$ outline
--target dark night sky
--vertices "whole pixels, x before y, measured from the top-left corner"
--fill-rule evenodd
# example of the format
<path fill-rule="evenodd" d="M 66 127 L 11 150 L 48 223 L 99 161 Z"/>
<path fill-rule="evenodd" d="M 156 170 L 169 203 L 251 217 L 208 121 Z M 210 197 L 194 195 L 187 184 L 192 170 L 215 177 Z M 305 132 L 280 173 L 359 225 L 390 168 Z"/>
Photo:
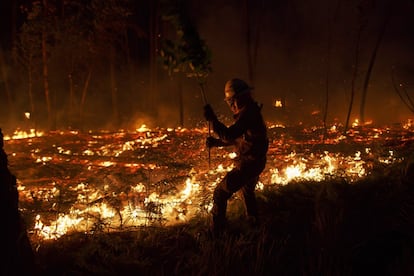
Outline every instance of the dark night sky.
<path fill-rule="evenodd" d="M 272 106 L 275 99 L 282 96 L 286 97 L 287 106 L 295 112 L 298 121 L 310 117 L 312 111 L 322 109 L 325 101 L 329 29 L 332 35 L 329 82 L 330 104 L 328 108 L 328 121 L 339 120 L 342 124 L 345 120 L 350 98 L 352 76 L 359 19 L 357 5 L 360 1 L 341 1 L 336 17 L 333 16 L 338 1 L 326 0 L 307 1 L 303 0 L 259 0 L 250 2 L 256 5 L 250 9 L 252 27 L 259 27 L 260 35 L 254 85 L 256 99 L 265 104 L 265 116 L 271 121 L 276 115 Z M 373 69 L 367 97 L 366 120 L 372 119 L 377 123 L 390 123 L 399 122 L 413 116 L 394 91 L 391 80 L 391 69 L 395 68 L 397 80 L 405 85 L 408 92 L 414 93 L 414 0 L 378 0 L 376 1 L 364 1 L 366 10 L 366 24 L 362 34 L 360 48 L 360 61 L 352 120 L 358 116 L 360 97 L 363 81 L 386 11 L 392 11 Z M 207 97 L 212 106 L 224 114 L 230 114 L 223 102 L 223 87 L 226 80 L 235 76 L 248 80 L 245 37 L 242 25 L 242 1 L 230 0 L 216 0 L 212 1 L 192 0 L 193 12 L 200 34 L 212 51 L 212 61 L 213 73 L 209 76 L 206 87 Z M 185 101 L 188 107 L 187 113 L 191 116 L 201 116 L 201 102 L 198 92 L 189 93 Z M 2 14 L 2 42 L 7 35 L 3 23 L 10 19 L 9 15 Z M 197 85 L 189 80 L 188 89 L 198 91 Z M 1 1 L 1 11 L 7 11 L 8 2 Z M 258 30 L 253 30 L 252 35 L 256 35 Z"/>

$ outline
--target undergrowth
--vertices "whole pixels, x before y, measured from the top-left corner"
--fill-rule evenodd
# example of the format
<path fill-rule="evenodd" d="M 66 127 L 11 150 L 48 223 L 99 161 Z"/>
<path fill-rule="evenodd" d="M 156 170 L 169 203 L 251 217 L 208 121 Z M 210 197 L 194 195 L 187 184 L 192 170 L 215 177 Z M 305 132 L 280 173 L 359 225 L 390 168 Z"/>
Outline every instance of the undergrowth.
<path fill-rule="evenodd" d="M 411 168 L 394 168 L 351 184 L 338 179 L 321 182 L 301 182 L 270 188 L 257 192 L 261 220 L 259 226 L 253 228 L 244 220 L 242 203 L 237 199 L 232 199 L 228 208 L 228 223 L 226 231 L 219 238 L 212 238 L 208 233 L 209 218 L 195 218 L 187 223 L 170 227 L 158 227 L 150 226 L 138 228 L 132 231 L 100 232 L 93 234 L 78 233 L 67 235 L 55 241 L 43 241 L 35 251 L 39 272 L 43 275 L 414 275 L 414 180 Z"/>

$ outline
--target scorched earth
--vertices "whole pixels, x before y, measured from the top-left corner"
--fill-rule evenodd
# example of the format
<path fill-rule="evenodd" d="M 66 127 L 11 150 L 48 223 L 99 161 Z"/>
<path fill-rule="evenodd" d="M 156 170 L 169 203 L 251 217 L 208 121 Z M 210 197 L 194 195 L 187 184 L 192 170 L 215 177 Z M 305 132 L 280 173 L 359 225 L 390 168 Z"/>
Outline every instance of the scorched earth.
<path fill-rule="evenodd" d="M 163 128 L 149 129 L 144 125 L 134 130 L 78 132 L 80 131 L 26 132 L 19 131 L 9 134 L 5 133 L 5 147 L 9 160 L 9 169 L 17 176 L 19 195 L 19 207 L 26 222 L 30 239 L 56 239 L 70 232 L 93 232 L 97 230 L 118 230 L 157 224 L 170 225 L 187 221 L 196 216 L 206 216 L 210 210 L 212 202 L 212 191 L 227 171 L 232 168 L 232 160 L 236 155 L 231 147 L 206 149 L 205 140 L 208 134 L 207 128 Z M 344 134 L 340 126 L 333 126 L 326 131 L 320 128 L 284 127 L 268 123 L 270 146 L 267 165 L 261 176 L 257 189 L 276 189 L 282 185 L 304 180 L 322 181 L 328 178 L 342 178 L 351 185 L 356 180 L 379 172 L 390 164 L 403 161 L 407 154 L 407 148 L 414 140 L 411 124 L 400 124 L 389 127 L 360 126 L 355 125 Z M 237 194 L 232 200 L 238 200 Z"/>

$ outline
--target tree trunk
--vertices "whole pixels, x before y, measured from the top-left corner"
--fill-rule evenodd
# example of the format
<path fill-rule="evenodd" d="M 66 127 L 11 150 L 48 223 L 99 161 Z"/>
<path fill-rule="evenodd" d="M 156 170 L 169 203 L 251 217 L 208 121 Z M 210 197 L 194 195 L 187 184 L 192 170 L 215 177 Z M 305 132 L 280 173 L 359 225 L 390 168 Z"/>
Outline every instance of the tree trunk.
<path fill-rule="evenodd" d="M 13 116 L 14 112 L 13 102 L 8 80 L 8 76 L 7 74 L 5 61 L 4 59 L 3 48 L 0 48 L 0 63 L 2 78 L 4 81 L 4 88 L 6 93 L 8 108 L 8 113 L 7 111 L 9 118 L 7 119 L 11 120 Z"/>
<path fill-rule="evenodd" d="M 332 47 L 332 28 L 338 16 L 341 1 L 339 0 L 338 0 L 337 5 L 334 12 L 333 17 L 331 17 L 329 11 L 328 14 L 328 38 L 327 53 L 326 74 L 326 84 L 325 103 L 323 117 L 323 124 L 324 130 L 323 139 L 324 141 L 327 134 L 327 119 L 329 103 L 329 99 L 330 79 L 331 55 Z"/>
<path fill-rule="evenodd" d="M 115 51 L 114 47 L 111 46 L 110 53 L 110 82 L 111 92 L 112 104 L 113 116 L 113 120 L 116 126 L 119 122 L 119 118 L 118 99 L 118 94 L 117 90 L 118 90 L 116 81 L 115 66 Z"/>
<path fill-rule="evenodd" d="M 254 76 L 252 59 L 251 52 L 251 37 L 250 16 L 250 9 L 249 0 L 245 0 L 244 3 L 244 10 L 243 15 L 244 13 L 245 33 L 246 48 L 247 66 L 248 72 L 249 82 L 252 83 Z"/>
<path fill-rule="evenodd" d="M 17 62 L 17 54 L 16 47 L 17 27 L 17 14 L 19 7 L 16 0 L 11 0 L 11 35 L 10 40 L 11 38 L 11 43 L 12 55 L 14 63 L 15 65 Z"/>
<path fill-rule="evenodd" d="M 46 37 L 46 26 L 44 26 L 42 30 L 41 44 L 42 48 L 42 57 L 43 75 L 43 79 L 44 91 L 46 102 L 47 110 L 48 122 L 48 126 L 52 128 L 53 129 L 54 128 L 53 123 L 52 111 L 50 98 L 48 68 L 47 48 Z M 47 0 L 43 0 L 44 17 L 47 18 Z"/>
<path fill-rule="evenodd" d="M 86 79 L 82 90 L 82 95 L 79 110 L 80 127 L 82 130 L 84 126 L 84 124 L 83 126 L 84 120 L 84 108 L 86 99 L 86 95 L 89 87 L 92 71 L 92 66 L 90 66 L 88 70 L 88 74 Z"/>
<path fill-rule="evenodd" d="M 407 91 L 401 84 L 397 84 L 397 82 L 395 79 L 394 67 L 393 66 L 391 73 L 391 77 L 393 86 L 395 91 L 402 101 L 411 112 L 414 113 L 414 102 L 409 95 Z M 402 91 L 399 90 L 401 89 Z"/>
<path fill-rule="evenodd" d="M 69 119 L 68 121 L 72 123 L 73 117 L 74 111 L 73 113 L 74 97 L 74 87 L 73 82 L 72 73 L 71 71 L 68 75 L 69 87 L 69 100 L 68 113 Z"/>
<path fill-rule="evenodd" d="M 149 21 L 150 19 L 149 26 L 149 55 L 150 59 L 149 64 L 149 82 L 148 105 L 149 111 L 153 112 L 152 116 L 156 114 L 155 103 L 158 97 L 157 76 L 158 78 L 157 69 L 158 71 L 157 64 L 157 57 L 158 35 L 159 28 L 158 19 L 158 2 L 159 1 L 155 0 L 150 2 L 150 16 Z"/>
<path fill-rule="evenodd" d="M 376 58 L 379 47 L 381 43 L 392 12 L 391 11 L 391 7 L 386 8 L 387 12 L 387 13 L 383 23 L 373 51 L 368 68 L 365 78 L 364 83 L 363 89 L 361 97 L 360 112 L 360 117 L 361 123 L 365 123 L 365 111 L 366 99 L 368 90 L 368 86 L 372 71 Z"/>
<path fill-rule="evenodd" d="M 34 118 L 35 112 L 35 108 L 33 94 L 33 75 L 32 66 L 33 58 L 31 53 L 29 54 L 28 65 L 28 91 L 30 107 L 30 114 L 31 114 L 30 118 L 34 123 L 33 127 L 36 129 L 36 125 L 37 120 L 36 115 Z"/>
<path fill-rule="evenodd" d="M 353 105 L 353 103 L 355 95 L 355 85 L 358 73 L 359 61 L 359 50 L 362 31 L 363 27 L 361 26 L 358 31 L 355 53 L 355 61 L 354 68 L 351 85 L 351 96 L 345 125 L 344 130 L 344 134 L 345 136 L 348 129 L 350 118 L 351 113 Z"/>
<path fill-rule="evenodd" d="M 179 123 L 181 127 L 184 127 L 184 112 L 183 95 L 183 89 L 182 82 L 182 78 L 180 75 L 178 82 L 178 92 L 179 116 Z"/>
<path fill-rule="evenodd" d="M 259 7 L 262 10 L 259 10 L 260 15 L 258 16 L 258 20 L 254 26 L 252 26 L 252 9 L 249 3 L 249 0 L 245 0 L 243 10 L 244 20 L 243 20 L 245 28 L 246 51 L 248 75 L 249 81 L 253 86 L 255 79 L 255 74 L 260 37 L 261 20 L 263 17 L 263 0 L 261 0 Z M 254 41 L 252 37 L 255 34 Z"/>

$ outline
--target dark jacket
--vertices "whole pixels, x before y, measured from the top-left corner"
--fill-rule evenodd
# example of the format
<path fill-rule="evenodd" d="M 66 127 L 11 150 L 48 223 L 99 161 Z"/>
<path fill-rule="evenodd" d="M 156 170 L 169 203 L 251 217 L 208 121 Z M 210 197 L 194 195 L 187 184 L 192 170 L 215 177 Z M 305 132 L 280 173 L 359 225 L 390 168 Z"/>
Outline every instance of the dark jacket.
<path fill-rule="evenodd" d="M 267 129 L 261 113 L 261 107 L 255 101 L 249 101 L 243 109 L 238 114 L 234 116 L 236 122 L 227 128 L 224 124 L 217 120 L 213 120 L 213 130 L 225 144 L 232 144 L 236 146 L 236 150 L 238 154 L 238 161 L 243 164 L 252 162 L 265 161 L 269 143 L 267 135 Z"/>

